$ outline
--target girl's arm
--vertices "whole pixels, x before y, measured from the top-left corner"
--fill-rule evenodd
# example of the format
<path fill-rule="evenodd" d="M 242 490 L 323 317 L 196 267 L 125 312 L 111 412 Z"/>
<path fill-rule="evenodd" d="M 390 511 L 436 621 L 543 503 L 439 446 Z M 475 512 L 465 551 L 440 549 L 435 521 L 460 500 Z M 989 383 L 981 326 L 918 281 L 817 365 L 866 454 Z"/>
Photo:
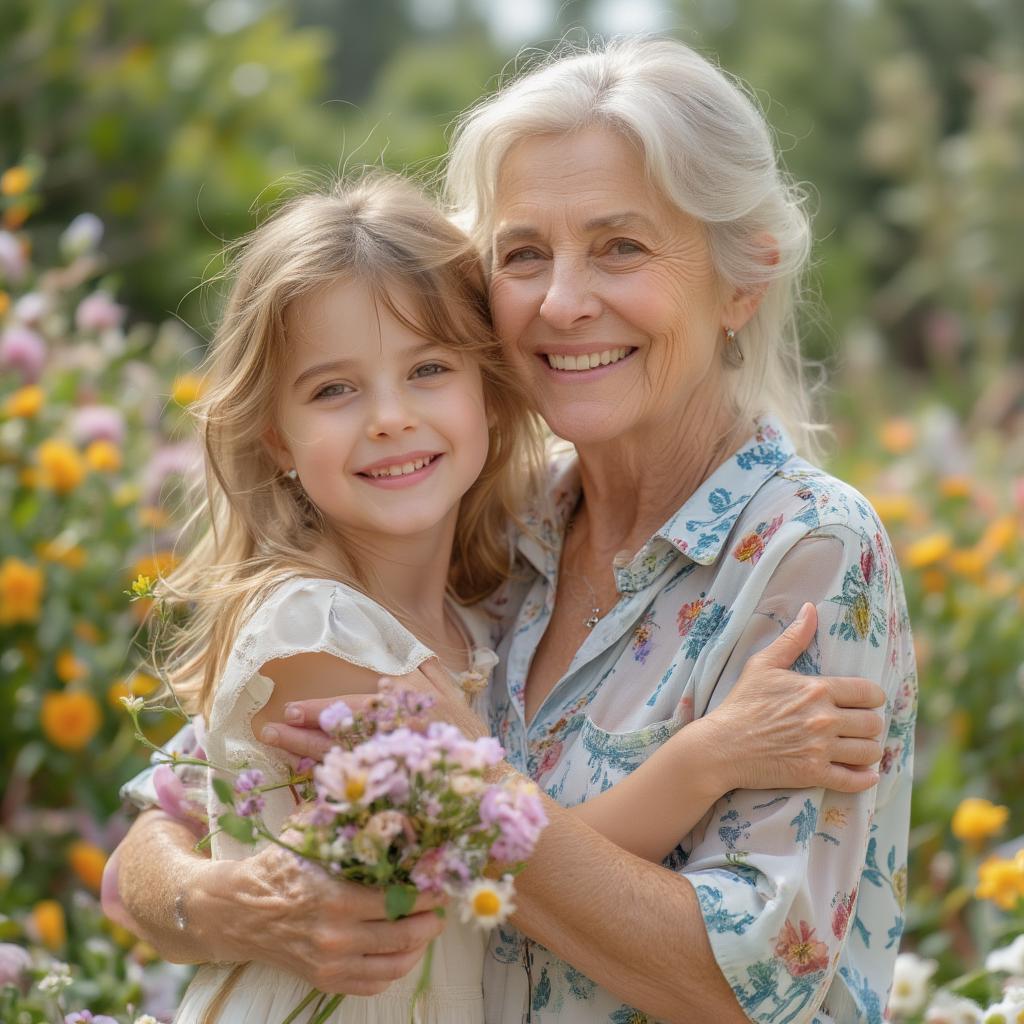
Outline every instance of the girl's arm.
<path fill-rule="evenodd" d="M 625 850 L 657 864 L 670 853 L 726 793 L 734 789 L 775 789 L 819 787 L 850 793 L 860 792 L 877 783 L 878 773 L 866 769 L 881 758 L 882 717 L 870 718 L 849 710 L 881 707 L 885 702 L 882 689 L 864 679 L 810 677 L 788 670 L 816 634 L 817 616 L 813 605 L 808 604 L 784 633 L 762 652 L 751 657 L 726 701 L 714 711 L 686 725 L 632 773 L 605 792 L 570 810 L 571 814 Z"/>

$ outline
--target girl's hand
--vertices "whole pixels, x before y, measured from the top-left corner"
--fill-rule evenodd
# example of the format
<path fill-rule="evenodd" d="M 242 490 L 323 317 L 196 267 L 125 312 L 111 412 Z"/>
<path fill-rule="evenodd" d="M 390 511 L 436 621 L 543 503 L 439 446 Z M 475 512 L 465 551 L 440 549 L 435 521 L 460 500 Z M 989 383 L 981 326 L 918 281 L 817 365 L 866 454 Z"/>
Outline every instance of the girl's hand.
<path fill-rule="evenodd" d="M 803 676 L 790 668 L 813 639 L 817 625 L 816 608 L 807 602 L 794 621 L 775 642 L 749 659 L 736 685 L 722 704 L 700 721 L 714 748 L 726 790 L 820 787 L 848 793 L 862 792 L 877 783 L 879 776 L 874 767 L 881 758 L 882 715 L 876 709 L 886 704 L 883 689 L 864 678 Z"/>

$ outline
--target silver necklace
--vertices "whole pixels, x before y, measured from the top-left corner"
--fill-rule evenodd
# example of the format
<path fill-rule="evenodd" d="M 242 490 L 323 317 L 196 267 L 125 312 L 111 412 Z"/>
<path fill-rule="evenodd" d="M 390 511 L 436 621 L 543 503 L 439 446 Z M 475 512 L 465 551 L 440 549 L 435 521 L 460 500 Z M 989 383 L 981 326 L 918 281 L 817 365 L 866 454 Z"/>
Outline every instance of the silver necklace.
<path fill-rule="evenodd" d="M 581 573 L 569 573 L 566 574 L 581 579 L 584 583 L 590 593 L 592 606 L 590 614 L 583 620 L 583 624 L 587 629 L 592 630 L 599 622 L 602 614 L 602 610 L 598 605 L 596 593 L 594 589 L 585 575 Z M 575 523 L 575 510 L 573 515 L 568 521 L 566 525 L 566 534 L 571 532 Z"/>

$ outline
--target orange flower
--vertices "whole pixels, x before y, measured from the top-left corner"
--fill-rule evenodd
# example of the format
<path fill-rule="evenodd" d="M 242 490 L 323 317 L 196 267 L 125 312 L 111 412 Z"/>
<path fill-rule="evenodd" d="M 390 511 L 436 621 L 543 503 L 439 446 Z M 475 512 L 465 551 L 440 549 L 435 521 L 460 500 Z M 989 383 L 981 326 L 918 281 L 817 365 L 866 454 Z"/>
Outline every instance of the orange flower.
<path fill-rule="evenodd" d="M 905 495 L 876 495 L 871 498 L 871 503 L 880 519 L 885 523 L 890 525 L 900 523 L 910 519 L 914 511 L 914 505 L 910 497 Z"/>
<path fill-rule="evenodd" d="M 77 751 L 86 746 L 100 728 L 101 714 L 98 704 L 90 694 L 81 690 L 62 692 L 50 692 L 44 695 L 41 711 L 41 723 L 44 734 L 56 746 L 67 751 Z"/>
<path fill-rule="evenodd" d="M 42 389 L 36 385 L 30 385 L 21 388 L 12 393 L 7 399 L 4 405 L 4 414 L 11 418 L 31 418 L 37 415 L 44 403 L 45 395 Z"/>
<path fill-rule="evenodd" d="M 100 890 L 103 872 L 108 855 L 100 848 L 84 841 L 78 840 L 71 844 L 68 851 L 68 861 L 75 874 L 84 885 L 96 892 Z"/>
<path fill-rule="evenodd" d="M 987 528 L 978 545 L 978 550 L 990 559 L 997 556 L 1010 546 L 1018 534 L 1018 527 L 1017 520 L 1012 516 L 1003 516 L 993 521 Z"/>
<path fill-rule="evenodd" d="M 816 938 L 814 928 L 805 921 L 800 921 L 799 931 L 787 920 L 776 940 L 775 954 L 783 959 L 790 974 L 794 977 L 799 977 L 826 969 L 829 963 L 829 953 L 825 943 Z"/>
<path fill-rule="evenodd" d="M 13 557 L 7 557 L 0 566 L 0 625 L 10 625 L 20 622 L 32 623 L 38 620 L 44 584 L 43 572 L 38 568 Z"/>
<path fill-rule="evenodd" d="M 94 624 L 84 620 L 80 620 L 74 624 L 74 632 L 76 637 L 87 643 L 94 644 L 98 643 L 101 638 L 101 634 L 98 628 Z"/>
<path fill-rule="evenodd" d="M 971 482 L 969 477 L 963 476 L 947 476 L 942 479 L 939 484 L 939 489 L 942 496 L 948 498 L 964 498 L 969 496 L 971 492 Z"/>
<path fill-rule="evenodd" d="M 37 555 L 45 561 L 57 563 L 73 570 L 80 569 L 86 562 L 86 553 L 84 549 L 72 543 L 65 534 L 53 540 L 37 545 L 35 549 Z"/>
<path fill-rule="evenodd" d="M 117 679 L 109 688 L 107 694 L 108 703 L 119 712 L 124 711 L 120 698 L 134 696 L 147 697 L 153 694 L 161 684 L 157 679 L 145 673 L 137 673 L 129 679 Z"/>
<path fill-rule="evenodd" d="M 930 569 L 923 572 L 921 577 L 923 590 L 929 594 L 945 592 L 948 586 L 948 580 L 946 574 L 937 569 Z"/>
<path fill-rule="evenodd" d="M 64 650 L 57 656 L 55 669 L 58 677 L 63 683 L 69 683 L 88 675 L 87 666 L 75 656 L 71 650 Z"/>
<path fill-rule="evenodd" d="M 14 166 L 6 170 L 0 177 L 0 194 L 9 197 L 24 194 L 31 185 L 32 176 L 29 170 L 22 166 Z"/>
<path fill-rule="evenodd" d="M 28 924 L 31 935 L 53 953 L 60 951 L 66 943 L 67 936 L 64 910 L 60 903 L 50 898 L 38 902 L 33 908 L 29 916 Z"/>
<path fill-rule="evenodd" d="M 37 451 L 44 482 L 59 493 L 66 494 L 78 487 L 86 475 L 86 468 L 76 448 L 64 441 L 52 439 L 42 443 Z"/>
<path fill-rule="evenodd" d="M 170 518 L 166 511 L 158 506 L 144 506 L 139 509 L 139 522 L 145 528 L 158 530 L 169 526 Z"/>
<path fill-rule="evenodd" d="M 8 311 L 9 311 L 11 303 L 8 293 L 4 291 L 0 291 L 0 317 L 5 316 Z"/>
<path fill-rule="evenodd" d="M 953 834 L 960 840 L 976 842 L 990 838 L 1004 828 L 1009 816 L 1009 810 L 1006 806 L 996 805 L 986 799 L 969 797 L 963 800 L 954 813 L 951 824 Z"/>
<path fill-rule="evenodd" d="M 96 440 L 89 445 L 85 452 L 85 461 L 92 470 L 100 472 L 116 472 L 121 468 L 122 462 L 121 452 L 115 444 L 105 440 Z"/>
<path fill-rule="evenodd" d="M 735 558 L 740 561 L 752 561 L 756 562 L 760 557 L 764 550 L 764 545 L 761 537 L 756 532 L 749 534 L 740 541 L 733 553 Z"/>
<path fill-rule="evenodd" d="M 884 449 L 891 454 L 898 455 L 909 451 L 914 445 L 916 441 L 916 431 L 912 422 L 902 418 L 893 418 L 884 423 L 879 432 L 879 439 Z"/>
<path fill-rule="evenodd" d="M 16 230 L 22 226 L 29 217 L 31 210 L 27 204 L 23 203 L 18 203 L 5 210 L 3 216 L 3 223 L 6 228 L 12 231 Z"/>

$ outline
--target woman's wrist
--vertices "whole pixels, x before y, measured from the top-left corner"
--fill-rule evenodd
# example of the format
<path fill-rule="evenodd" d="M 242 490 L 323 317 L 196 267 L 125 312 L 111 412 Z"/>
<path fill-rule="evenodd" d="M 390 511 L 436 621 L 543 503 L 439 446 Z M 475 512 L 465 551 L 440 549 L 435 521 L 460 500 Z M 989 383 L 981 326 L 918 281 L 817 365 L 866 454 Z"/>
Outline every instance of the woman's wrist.
<path fill-rule="evenodd" d="M 239 862 L 226 861 L 210 861 L 198 866 L 192 878 L 182 884 L 174 899 L 174 926 L 184 940 L 201 953 L 201 960 L 211 962 L 237 962 L 248 958 L 242 955 L 237 940 L 244 942 L 245 922 L 240 919 L 242 909 L 238 897 L 246 882 L 237 869 Z"/>

